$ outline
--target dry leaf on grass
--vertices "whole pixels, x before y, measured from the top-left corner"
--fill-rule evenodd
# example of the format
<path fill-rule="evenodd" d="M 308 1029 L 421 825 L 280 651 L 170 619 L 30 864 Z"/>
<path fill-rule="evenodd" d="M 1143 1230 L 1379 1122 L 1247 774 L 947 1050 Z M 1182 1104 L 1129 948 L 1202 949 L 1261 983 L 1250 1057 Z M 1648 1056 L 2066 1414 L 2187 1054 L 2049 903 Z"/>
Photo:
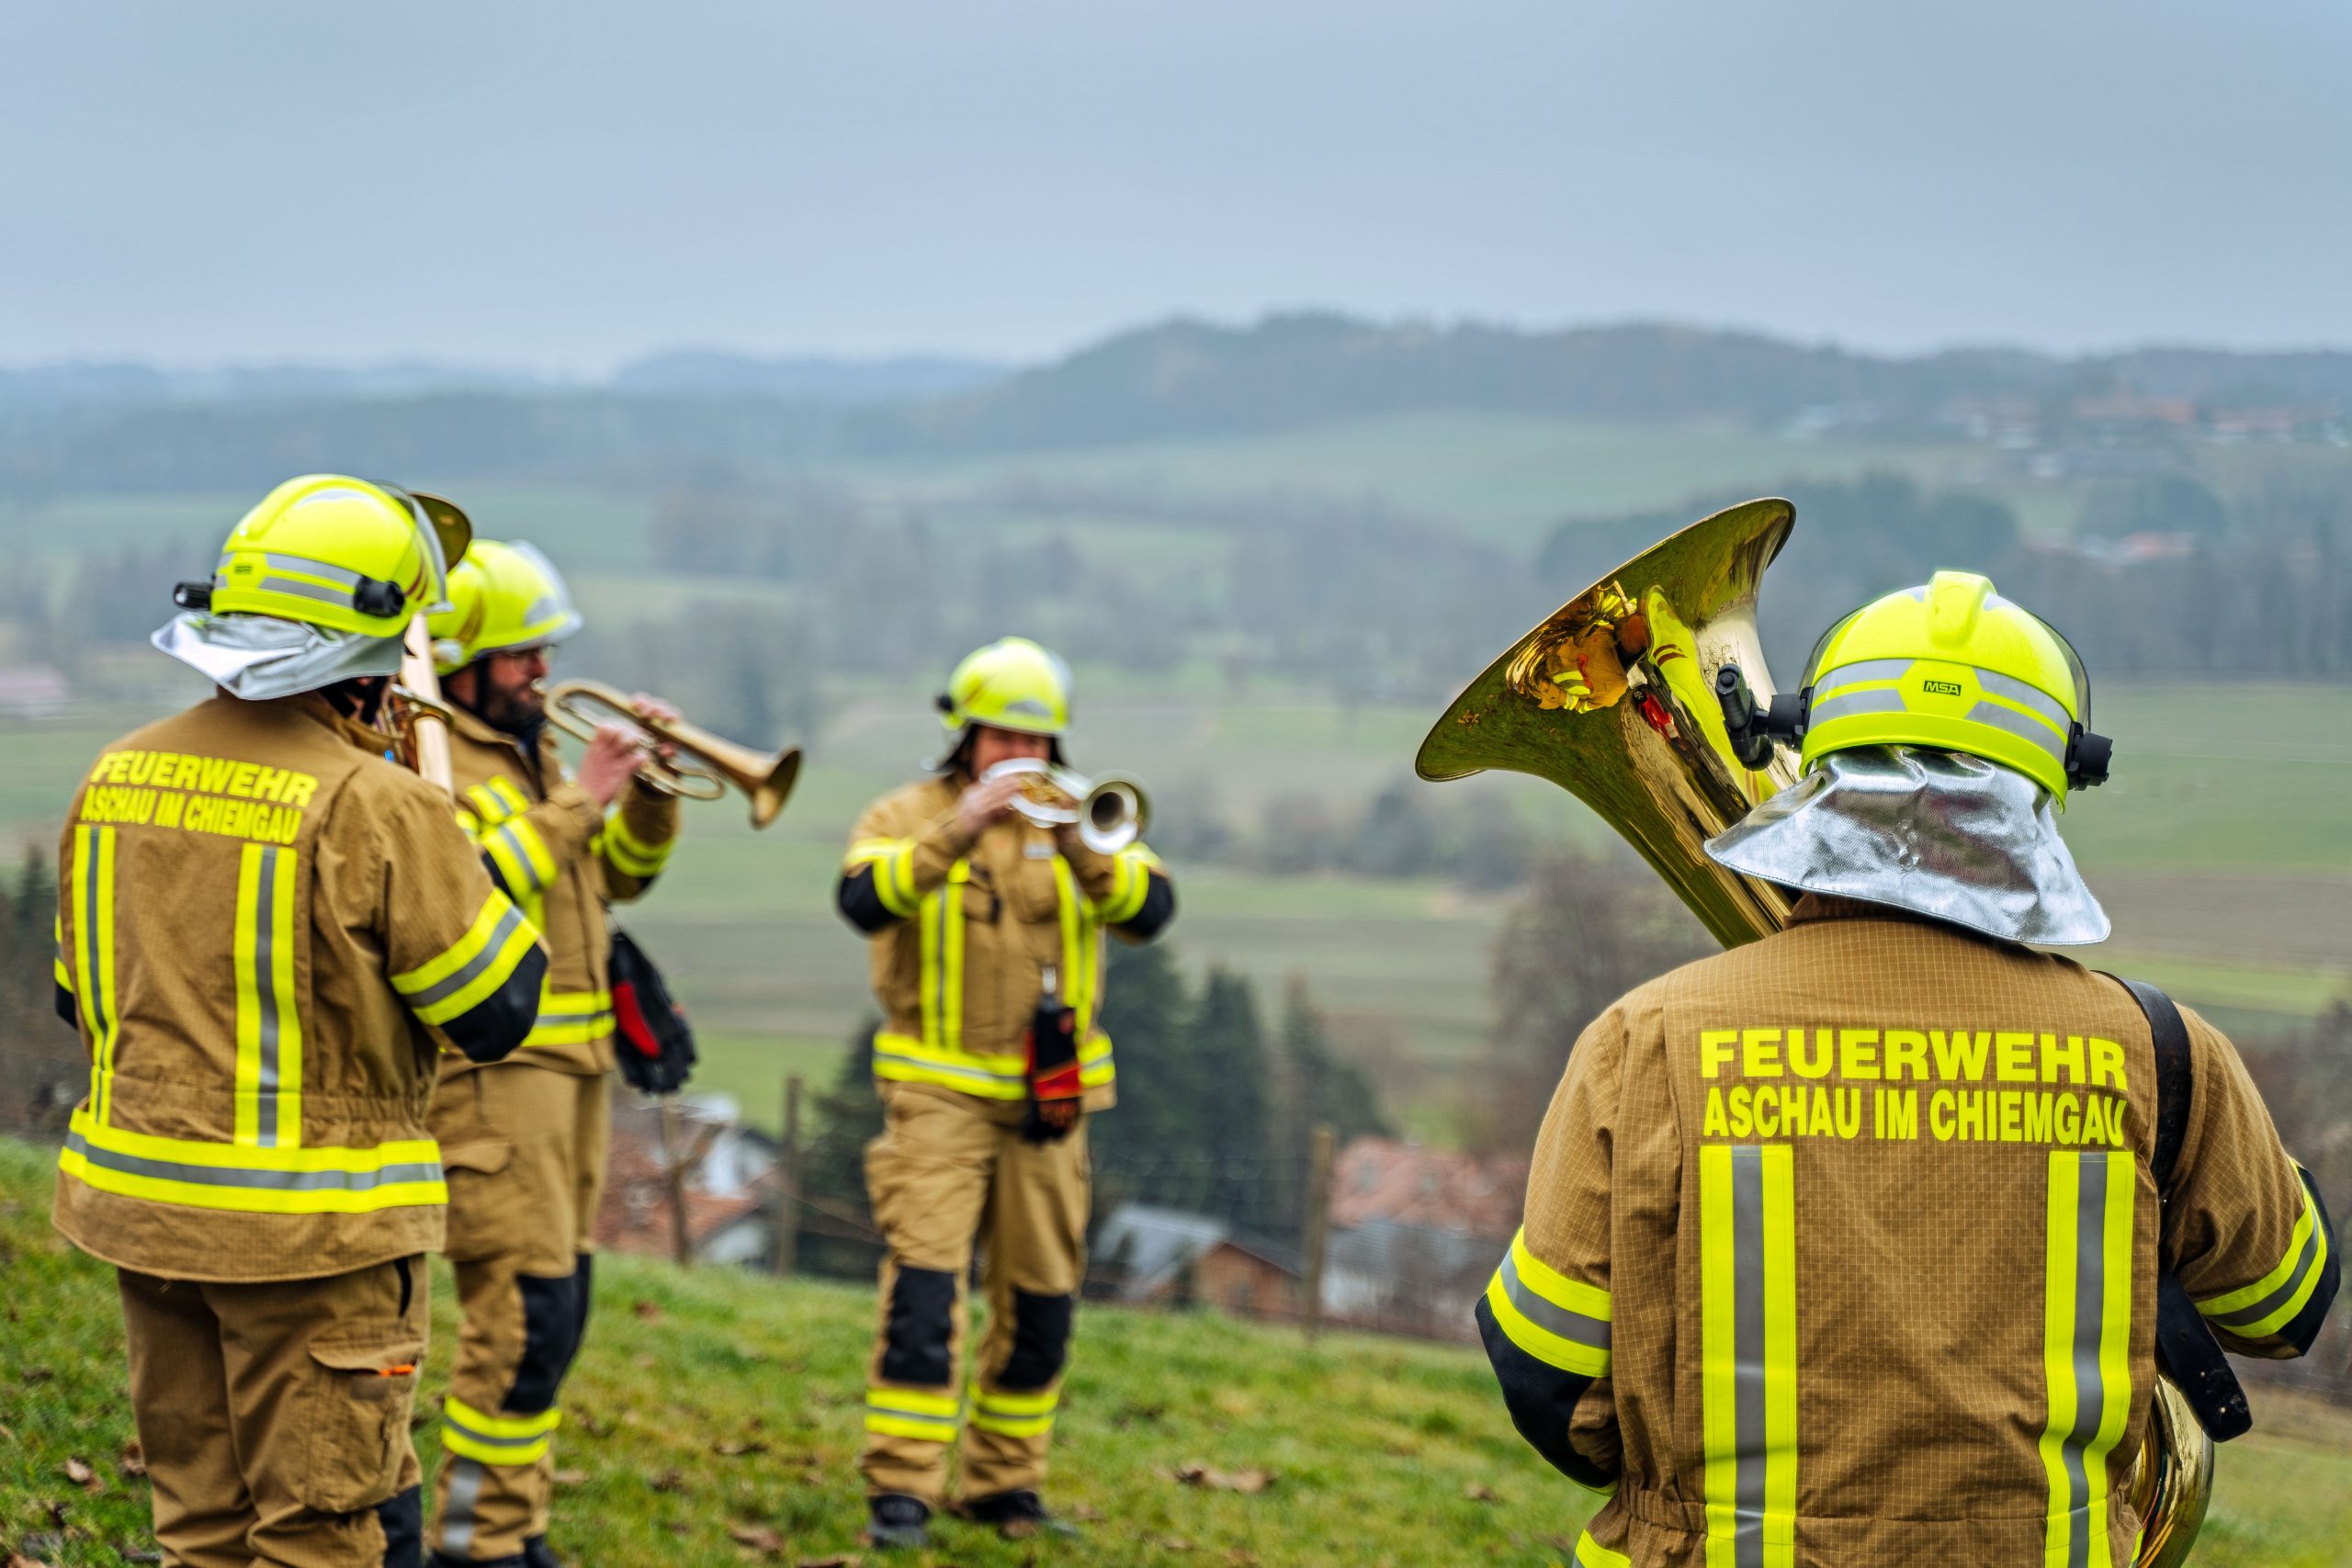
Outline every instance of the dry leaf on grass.
<path fill-rule="evenodd" d="M 659 1323 L 663 1315 L 663 1311 L 658 1303 L 649 1300 L 639 1300 L 633 1303 L 632 1312 L 637 1318 L 647 1323 Z"/>
<path fill-rule="evenodd" d="M 665 1493 L 681 1493 L 686 1491 L 686 1480 L 683 1473 L 674 1468 L 663 1470 L 650 1478 L 649 1484 L 654 1491 Z"/>
<path fill-rule="evenodd" d="M 1163 1551 L 1173 1553 L 1187 1553 L 1195 1550 L 1194 1543 L 1187 1539 L 1162 1536 L 1150 1538 L 1150 1543 Z"/>
<path fill-rule="evenodd" d="M 739 1522 L 729 1525 L 728 1535 L 737 1545 L 767 1556 L 778 1555 L 784 1549 L 784 1539 L 774 1529 L 766 1526 Z"/>
<path fill-rule="evenodd" d="M 1246 1495 L 1261 1494 L 1273 1484 L 1276 1478 L 1271 1472 L 1259 1468 L 1247 1468 L 1230 1472 L 1217 1470 L 1199 1461 L 1192 1461 L 1179 1467 L 1174 1475 L 1178 1482 L 1207 1490 L 1227 1491 Z"/>
<path fill-rule="evenodd" d="M 763 1454 L 768 1451 L 768 1445 L 763 1441 L 729 1438 L 713 1441 L 712 1451 L 719 1456 L 731 1458 Z"/>
<path fill-rule="evenodd" d="M 126 1444 L 119 1456 L 118 1464 L 122 1475 L 130 1478 L 146 1477 L 149 1472 L 141 1443 L 134 1438 Z"/>
<path fill-rule="evenodd" d="M 1482 1483 L 1473 1482 L 1464 1484 L 1464 1495 L 1466 1499 L 1476 1502 L 1496 1504 L 1502 1501 L 1498 1494 Z"/>
<path fill-rule="evenodd" d="M 582 1468 L 557 1468 L 552 1473 L 552 1479 L 556 1484 L 568 1487 L 582 1484 L 589 1479 L 588 1472 Z"/>
<path fill-rule="evenodd" d="M 838 1554 L 821 1558 L 799 1560 L 795 1568 L 860 1568 L 863 1559 L 857 1554 Z"/>
<path fill-rule="evenodd" d="M 103 1490 L 103 1483 L 94 1468 L 85 1461 L 76 1455 L 66 1460 L 63 1469 L 66 1477 L 88 1494 L 95 1495 Z"/>
<path fill-rule="evenodd" d="M 51 1564 L 24 1555 L 20 1553 L 11 1552 L 4 1568 L 52 1568 Z"/>

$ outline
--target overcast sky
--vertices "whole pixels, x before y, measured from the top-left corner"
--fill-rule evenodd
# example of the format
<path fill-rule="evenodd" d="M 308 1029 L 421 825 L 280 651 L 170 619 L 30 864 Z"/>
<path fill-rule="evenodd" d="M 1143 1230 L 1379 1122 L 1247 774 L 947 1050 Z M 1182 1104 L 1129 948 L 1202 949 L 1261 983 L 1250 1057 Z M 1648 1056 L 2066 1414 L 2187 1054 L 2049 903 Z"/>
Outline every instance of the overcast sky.
<path fill-rule="evenodd" d="M 0 363 L 126 355 L 181 364 L 422 358 L 580 373 L 682 344 L 773 353 L 942 352 L 1031 358 L 1178 310 L 1236 320 L 1294 305 L 1541 324 L 1662 316 L 1892 349 L 1995 341 L 2067 348 L 2158 339 L 2250 345 L 2352 344 L 2352 6 L 2342 0 L 1972 0 L 1962 6 L 1860 0 L 1180 0 L 403 1 L 399 5 L 75 0 L 8 6 L 0 19 Z"/>

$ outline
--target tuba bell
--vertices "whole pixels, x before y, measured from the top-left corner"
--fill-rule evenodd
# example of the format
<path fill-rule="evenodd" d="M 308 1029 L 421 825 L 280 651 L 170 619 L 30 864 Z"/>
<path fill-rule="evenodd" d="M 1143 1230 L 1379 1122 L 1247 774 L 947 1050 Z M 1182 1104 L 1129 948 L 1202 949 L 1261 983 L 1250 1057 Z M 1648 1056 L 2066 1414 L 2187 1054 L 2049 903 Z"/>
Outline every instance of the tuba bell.
<path fill-rule="evenodd" d="M 1747 718 L 1769 711 L 1775 694 L 1755 622 L 1758 583 L 1793 529 L 1794 507 L 1783 499 L 1759 499 L 1731 507 L 1678 532 L 1587 589 L 1503 653 L 1458 697 L 1424 739 L 1415 761 L 1420 778 L 1445 782 L 1493 768 L 1544 777 L 1590 806 L 1647 860 L 1721 943 L 1736 946 L 1779 931 L 1790 918 L 1790 900 L 1778 887 L 1729 870 L 1705 856 L 1702 845 L 1798 777 L 1790 750 L 1760 743 Z M 2159 1375 L 2145 1441 L 2127 1495 L 2143 1521 L 2135 1568 L 2177 1568 L 2186 1561 L 2210 1501 L 2215 1447 L 2179 1390 Z"/>

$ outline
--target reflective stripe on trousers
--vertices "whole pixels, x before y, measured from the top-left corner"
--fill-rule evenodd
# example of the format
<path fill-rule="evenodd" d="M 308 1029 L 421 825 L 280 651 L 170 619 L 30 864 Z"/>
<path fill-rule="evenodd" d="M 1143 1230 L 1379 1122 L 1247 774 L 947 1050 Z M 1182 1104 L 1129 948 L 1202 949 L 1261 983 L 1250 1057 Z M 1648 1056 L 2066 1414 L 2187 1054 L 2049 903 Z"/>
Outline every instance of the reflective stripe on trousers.
<path fill-rule="evenodd" d="M 1700 1212 L 1702 1236 L 1702 1394 L 1707 1568 L 1794 1568 L 1797 1476 L 1796 1309 L 1792 1148 L 1783 1145 L 1705 1145 L 1700 1149 Z"/>
<path fill-rule="evenodd" d="M 2049 1404 L 2047 1424 L 2039 1444 L 2051 1495 L 2043 1568 L 2115 1568 L 2110 1541 L 2108 1457 L 2123 1434 L 2132 1397 L 2129 1355 L 2136 1161 L 2129 1152 L 2052 1151 L 2049 1156 L 2045 1296 L 2044 1359 Z"/>

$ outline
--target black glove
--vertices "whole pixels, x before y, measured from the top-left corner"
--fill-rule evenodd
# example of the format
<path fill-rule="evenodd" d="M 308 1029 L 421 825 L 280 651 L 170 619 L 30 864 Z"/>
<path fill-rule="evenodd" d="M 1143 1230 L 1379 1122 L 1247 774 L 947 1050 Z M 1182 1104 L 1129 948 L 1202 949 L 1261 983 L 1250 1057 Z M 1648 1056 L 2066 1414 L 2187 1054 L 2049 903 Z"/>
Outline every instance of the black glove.
<path fill-rule="evenodd" d="M 1037 1009 L 1026 1039 L 1030 1098 L 1022 1130 L 1023 1139 L 1040 1145 L 1065 1138 L 1077 1126 L 1083 1089 L 1078 1059 L 1076 1011 L 1049 996 Z"/>
<path fill-rule="evenodd" d="M 608 976 L 617 1035 L 616 1057 L 624 1078 L 645 1094 L 671 1094 L 685 1083 L 697 1058 L 691 1030 L 650 959 L 617 927 L 613 931 Z"/>

